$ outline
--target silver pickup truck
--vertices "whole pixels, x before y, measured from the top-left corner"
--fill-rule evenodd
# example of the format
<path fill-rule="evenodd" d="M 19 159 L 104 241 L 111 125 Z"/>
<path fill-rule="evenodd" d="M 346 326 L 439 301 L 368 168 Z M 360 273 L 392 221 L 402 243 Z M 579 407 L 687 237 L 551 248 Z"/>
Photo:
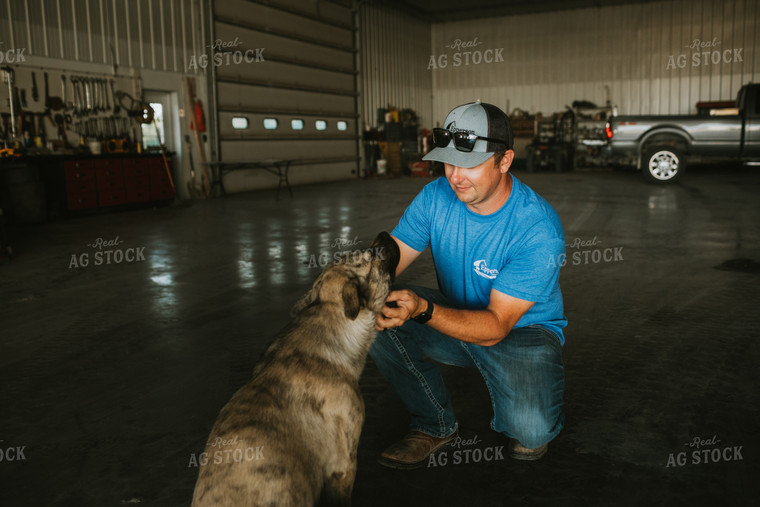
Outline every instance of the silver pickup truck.
<path fill-rule="evenodd" d="M 646 180 L 657 183 L 667 183 L 677 181 L 683 174 L 688 160 L 698 158 L 731 160 L 751 165 L 760 165 L 760 84 L 747 84 L 739 90 L 734 110 L 727 115 L 629 116 L 613 116 L 605 127 L 609 150 L 613 160 L 619 163 L 634 165 L 641 170 Z"/>

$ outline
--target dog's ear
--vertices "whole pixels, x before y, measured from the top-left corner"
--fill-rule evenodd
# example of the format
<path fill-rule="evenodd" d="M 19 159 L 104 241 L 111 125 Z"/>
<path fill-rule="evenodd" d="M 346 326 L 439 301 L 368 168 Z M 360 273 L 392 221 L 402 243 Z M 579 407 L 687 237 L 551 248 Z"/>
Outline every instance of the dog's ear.
<path fill-rule="evenodd" d="M 307 307 L 315 302 L 319 293 L 320 287 L 322 282 L 321 277 L 314 283 L 312 288 L 305 294 L 294 304 L 289 313 L 290 317 L 293 318 L 295 317 L 302 311 Z"/>
<path fill-rule="evenodd" d="M 355 320 L 359 313 L 362 305 L 362 301 L 367 299 L 362 297 L 360 285 L 358 280 L 354 278 L 348 281 L 343 285 L 342 292 L 342 297 L 344 305 L 344 309 L 346 317 L 352 320 Z"/>

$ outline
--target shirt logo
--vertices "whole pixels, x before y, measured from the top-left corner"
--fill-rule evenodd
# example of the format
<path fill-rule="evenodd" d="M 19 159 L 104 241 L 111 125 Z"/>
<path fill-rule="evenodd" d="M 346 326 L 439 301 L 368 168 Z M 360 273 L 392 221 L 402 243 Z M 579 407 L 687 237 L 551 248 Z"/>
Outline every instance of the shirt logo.
<path fill-rule="evenodd" d="M 474 271 L 479 275 L 485 278 L 490 279 L 495 279 L 499 272 L 497 269 L 491 269 L 487 267 L 486 261 L 483 259 L 474 262 Z"/>

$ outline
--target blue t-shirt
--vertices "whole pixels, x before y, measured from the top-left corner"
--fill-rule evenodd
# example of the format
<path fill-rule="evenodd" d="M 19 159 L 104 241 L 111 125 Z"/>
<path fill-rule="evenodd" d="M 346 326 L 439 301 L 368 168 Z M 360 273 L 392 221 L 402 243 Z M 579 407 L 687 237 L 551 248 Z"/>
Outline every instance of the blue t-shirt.
<path fill-rule="evenodd" d="M 544 199 L 512 175 L 513 185 L 508 201 L 497 211 L 488 215 L 481 215 L 472 211 L 457 198 L 446 178 L 440 178 L 426 185 L 409 206 L 392 234 L 413 249 L 421 252 L 430 245 L 440 289 L 457 308 L 484 309 L 489 305 L 491 288 L 510 296 L 535 303 L 513 327 L 517 328 L 533 325 L 540 325 L 555 333 L 564 345 L 562 329 L 567 325 L 559 283 L 561 253 L 565 254 L 565 242 L 562 224 L 554 208 Z"/>

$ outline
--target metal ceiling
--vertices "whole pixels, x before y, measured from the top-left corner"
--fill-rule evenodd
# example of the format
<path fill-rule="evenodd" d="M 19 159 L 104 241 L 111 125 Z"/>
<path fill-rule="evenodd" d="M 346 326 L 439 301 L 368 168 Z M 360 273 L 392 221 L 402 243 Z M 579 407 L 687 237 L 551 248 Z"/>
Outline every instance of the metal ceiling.
<path fill-rule="evenodd" d="M 575 9 L 603 7 L 626 4 L 640 4 L 649 3 L 656 0 L 523 0 L 392 0 L 381 2 L 404 10 L 416 16 L 432 22 L 443 22 L 537 13 Z M 374 4 L 379 0 L 368 0 Z"/>

